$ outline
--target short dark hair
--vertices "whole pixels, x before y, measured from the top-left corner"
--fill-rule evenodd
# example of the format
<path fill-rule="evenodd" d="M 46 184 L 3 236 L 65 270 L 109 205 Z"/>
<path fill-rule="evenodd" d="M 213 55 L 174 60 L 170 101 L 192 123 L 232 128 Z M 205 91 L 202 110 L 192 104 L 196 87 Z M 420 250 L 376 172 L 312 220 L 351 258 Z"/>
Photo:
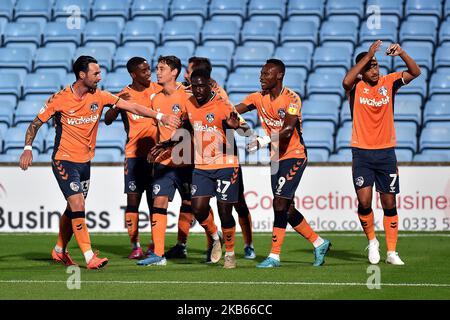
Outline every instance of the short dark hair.
<path fill-rule="evenodd" d="M 266 62 L 266 64 L 272 64 L 276 65 L 281 73 L 285 74 L 285 65 L 281 60 L 277 59 L 268 59 Z"/>
<path fill-rule="evenodd" d="M 199 68 L 205 69 L 211 73 L 212 71 L 212 67 L 211 63 L 209 59 L 205 57 L 198 57 L 194 56 L 190 58 L 189 57 L 188 63 L 192 63 L 193 64 L 192 68 L 193 70 Z"/>
<path fill-rule="evenodd" d="M 87 73 L 89 69 L 89 64 L 92 63 L 98 63 L 96 59 L 91 56 L 85 56 L 81 55 L 83 56 L 78 57 L 74 63 L 72 68 L 75 75 L 77 81 L 80 77 L 78 73 L 83 72 Z"/>
<path fill-rule="evenodd" d="M 181 62 L 179 58 L 175 56 L 159 56 L 158 59 L 158 63 L 163 63 L 167 64 L 170 68 L 172 70 L 177 69 L 177 73 L 176 77 L 177 79 L 181 71 Z"/>
<path fill-rule="evenodd" d="M 210 71 L 206 69 L 202 68 L 198 68 L 194 70 L 193 71 L 191 75 L 191 79 L 198 77 L 203 78 L 207 81 L 211 80 L 210 79 Z"/>
<path fill-rule="evenodd" d="M 126 65 L 127 69 L 128 72 L 131 73 L 135 71 L 139 65 L 147 61 L 145 58 L 139 57 L 134 57 L 130 59 L 129 60 Z"/>
<path fill-rule="evenodd" d="M 369 52 L 365 51 L 360 53 L 356 56 L 355 60 L 355 64 L 356 64 L 368 54 L 368 53 Z"/>

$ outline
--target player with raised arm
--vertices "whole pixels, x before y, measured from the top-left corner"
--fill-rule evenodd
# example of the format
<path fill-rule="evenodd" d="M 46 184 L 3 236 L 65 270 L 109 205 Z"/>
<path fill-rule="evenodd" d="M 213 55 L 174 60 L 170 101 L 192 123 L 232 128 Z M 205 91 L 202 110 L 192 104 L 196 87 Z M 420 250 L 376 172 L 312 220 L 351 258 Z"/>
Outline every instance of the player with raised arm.
<path fill-rule="evenodd" d="M 235 107 L 240 114 L 256 109 L 266 132 L 267 136 L 258 138 L 250 143 L 248 147 L 249 151 L 254 151 L 267 145 L 271 147 L 271 183 L 274 196 L 273 204 L 274 212 L 274 223 L 272 237 L 272 248 L 268 257 L 256 266 L 260 268 L 280 267 L 280 254 L 288 222 L 295 230 L 309 241 L 314 247 L 314 266 L 323 265 L 325 256 L 331 245 L 330 241 L 322 238 L 315 233 L 299 211 L 295 208 L 293 199 L 307 163 L 306 149 L 302 139 L 301 116 L 301 101 L 299 96 L 288 88 L 283 86 L 283 79 L 285 72 L 285 65 L 280 59 L 268 59 L 261 71 L 260 79 L 262 91 L 250 94 L 243 102 Z"/>
<path fill-rule="evenodd" d="M 407 70 L 380 76 L 378 63 L 375 56 L 383 41 L 378 40 L 371 45 L 368 52 L 362 52 L 356 58 L 356 63 L 347 73 L 342 84 L 348 97 L 353 122 L 351 139 L 353 184 L 358 198 L 358 215 L 363 229 L 369 241 L 368 250 L 368 259 L 371 264 L 376 264 L 380 261 L 379 243 L 375 235 L 374 215 L 372 208 L 372 192 L 374 183 L 380 195 L 381 204 L 384 212 L 383 224 L 386 236 L 387 252 L 386 263 L 397 265 L 404 265 L 396 250 L 398 231 L 398 218 L 396 204 L 396 196 L 399 192 L 399 183 L 397 161 L 395 151 L 396 140 L 394 122 L 394 97 L 400 87 L 407 84 L 421 74 L 420 69 L 413 59 L 397 44 L 392 44 L 386 49 L 386 54 L 392 56 L 400 56 L 406 65 Z"/>
<path fill-rule="evenodd" d="M 239 165 L 239 201 L 233 205 L 238 215 L 244 241 L 244 258 L 249 259 L 254 259 L 256 255 L 253 245 L 252 236 L 252 222 L 250 213 L 244 195 L 244 188 L 241 168 Z M 177 244 L 165 253 L 166 258 L 186 258 L 187 252 L 187 238 L 194 218 L 192 214 L 185 213 L 181 211 L 179 216 L 178 225 L 178 233 Z M 204 57 L 194 57 L 189 58 L 187 67 L 184 75 L 185 81 L 183 84 L 188 92 L 192 91 L 190 78 L 194 69 L 204 69 L 211 73 L 212 67 L 210 60 Z M 211 89 L 226 101 L 228 101 L 228 96 L 225 90 L 212 78 L 210 78 Z M 212 246 L 212 238 L 207 236 L 207 246 L 206 263 L 212 262 L 210 258 Z M 247 133 L 249 128 L 244 119 L 240 117 L 242 130 L 237 131 Z M 212 209 L 211 214 L 213 215 Z"/>
<path fill-rule="evenodd" d="M 107 111 L 105 117 L 105 124 L 110 125 L 120 114 L 127 136 L 127 142 L 125 148 L 124 177 L 124 191 L 127 195 L 127 204 L 125 218 L 127 228 L 132 248 L 132 251 L 128 257 L 130 259 L 140 259 L 144 256 L 139 239 L 139 207 L 143 193 L 146 192 L 147 202 L 149 210 L 150 216 L 153 205 L 152 200 L 152 164 L 147 161 L 147 156 L 151 149 L 156 143 L 156 124 L 154 120 L 115 108 Z M 162 90 L 162 87 L 156 83 L 151 81 L 151 71 L 147 60 L 141 57 L 133 57 L 127 63 L 127 69 L 132 79 L 132 83 L 121 91 L 118 95 L 130 102 L 134 102 L 151 108 L 151 99 L 153 95 Z"/>
<path fill-rule="evenodd" d="M 67 207 L 61 218 L 58 239 L 51 256 L 55 261 L 60 262 L 67 266 L 75 264 L 66 249 L 68 243 L 74 233 L 80 248 L 84 255 L 88 269 L 98 269 L 103 267 L 108 263 L 108 258 L 99 258 L 97 253 L 92 252 L 90 239 L 85 220 L 85 198 L 89 190 L 90 178 L 90 161 L 94 157 L 96 138 L 100 117 L 105 105 L 109 105 L 148 117 L 155 118 L 173 127 L 178 127 L 180 122 L 176 117 L 164 115 L 137 104 L 127 102 L 108 92 L 97 89 L 98 82 L 102 79 L 100 67 L 95 59 L 89 56 L 81 56 L 73 63 L 73 68 L 76 78 L 75 82 L 51 96 L 30 125 L 26 133 L 24 151 L 20 158 L 20 168 L 26 171 L 33 162 L 32 143 L 39 129 L 43 123 L 54 117 L 56 125 L 55 147 L 52 157 L 52 169 L 61 190 L 67 201 Z"/>

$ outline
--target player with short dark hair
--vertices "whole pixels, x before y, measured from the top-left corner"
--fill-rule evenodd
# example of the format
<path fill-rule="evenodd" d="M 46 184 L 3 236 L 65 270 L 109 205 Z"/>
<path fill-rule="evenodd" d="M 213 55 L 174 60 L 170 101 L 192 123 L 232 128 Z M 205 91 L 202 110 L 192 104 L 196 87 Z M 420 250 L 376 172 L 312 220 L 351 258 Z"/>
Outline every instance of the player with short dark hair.
<path fill-rule="evenodd" d="M 271 59 L 266 62 L 261 71 L 260 79 L 262 91 L 250 94 L 242 103 L 235 107 L 240 114 L 256 109 L 261 119 L 262 125 L 268 136 L 258 138 L 250 143 L 248 147 L 249 151 L 254 151 L 269 144 L 271 152 L 271 181 L 273 194 L 274 222 L 272 237 L 272 249 L 268 257 L 256 266 L 262 268 L 280 267 L 280 254 L 288 222 L 300 234 L 313 244 L 315 257 L 314 266 L 321 266 L 324 262 L 324 258 L 331 245 L 328 239 L 323 239 L 314 232 L 302 215 L 294 206 L 293 198 L 307 163 L 307 152 L 302 138 L 301 117 L 301 101 L 299 96 L 288 88 L 283 86 L 283 79 L 285 71 L 284 63 L 277 59 Z"/>
<path fill-rule="evenodd" d="M 33 163 L 32 144 L 39 129 L 43 123 L 54 117 L 56 124 L 55 146 L 52 158 L 52 164 L 53 172 L 67 202 L 66 210 L 60 220 L 60 228 L 57 243 L 52 252 L 53 259 L 66 265 L 75 265 L 66 249 L 73 233 L 84 255 L 88 269 L 96 269 L 104 267 L 108 263 L 108 258 L 100 258 L 92 251 L 90 239 L 85 220 L 85 198 L 89 190 L 90 176 L 90 161 L 94 157 L 97 131 L 101 114 L 105 105 L 110 105 L 137 114 L 148 117 L 156 118 L 173 127 L 178 127 L 180 123 L 175 117 L 156 112 L 136 103 L 129 103 L 106 91 L 99 90 L 97 86 L 102 77 L 100 67 L 95 59 L 89 56 L 81 56 L 74 62 L 73 69 L 77 80 L 73 84 L 68 86 L 51 96 L 30 125 L 26 133 L 24 151 L 20 158 L 20 167 L 25 171 Z"/>
<path fill-rule="evenodd" d="M 383 224 L 386 236 L 387 250 L 386 263 L 397 265 L 404 265 L 396 250 L 398 231 L 398 218 L 396 206 L 396 196 L 399 192 L 399 184 L 397 162 L 395 151 L 396 140 L 394 122 L 394 100 L 396 92 L 402 87 L 420 75 L 420 69 L 414 60 L 397 44 L 390 44 L 385 53 L 390 56 L 400 56 L 406 65 L 407 70 L 391 73 L 387 75 L 380 75 L 378 62 L 374 55 L 383 43 L 379 40 L 372 43 L 368 52 L 362 52 L 356 58 L 356 63 L 347 73 L 342 84 L 348 96 L 353 125 L 351 141 L 353 162 L 352 167 L 353 181 L 358 200 L 358 214 L 361 224 L 369 242 L 368 249 L 368 259 L 371 264 L 376 264 L 380 261 L 379 243 L 375 236 L 374 214 L 372 208 L 372 191 L 374 182 L 377 190 L 380 194 L 380 198 L 384 213 Z"/>
<path fill-rule="evenodd" d="M 152 201 L 152 164 L 147 161 L 147 156 L 151 148 L 156 145 L 156 124 L 153 119 L 146 118 L 135 114 L 118 109 L 110 109 L 106 112 L 105 119 L 105 124 L 110 125 L 120 114 L 127 136 L 127 142 L 125 147 L 124 180 L 125 193 L 127 194 L 127 205 L 125 215 L 126 224 L 132 248 L 132 251 L 128 257 L 130 259 L 139 259 L 144 256 L 139 239 L 139 207 L 143 193 L 146 193 L 148 206 L 150 215 L 153 206 Z M 151 72 L 149 64 L 146 59 L 139 57 L 132 57 L 127 63 L 127 69 L 132 79 L 132 83 L 121 91 L 118 96 L 125 99 L 130 102 L 138 103 L 151 109 L 151 97 L 163 89 L 156 83 L 151 81 Z"/>

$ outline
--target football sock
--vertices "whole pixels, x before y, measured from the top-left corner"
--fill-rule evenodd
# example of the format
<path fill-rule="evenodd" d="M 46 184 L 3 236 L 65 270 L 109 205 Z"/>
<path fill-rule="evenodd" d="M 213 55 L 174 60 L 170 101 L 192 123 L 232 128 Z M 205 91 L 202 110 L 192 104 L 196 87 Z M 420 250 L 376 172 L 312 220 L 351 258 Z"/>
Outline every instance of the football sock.
<path fill-rule="evenodd" d="M 72 226 L 75 237 L 78 244 L 85 257 L 87 263 L 89 262 L 93 255 L 91 247 L 91 243 L 89 233 L 85 221 L 85 214 L 83 210 L 78 212 L 72 212 L 73 217 L 71 221 Z M 87 252 L 87 257 L 86 255 Z"/>
<path fill-rule="evenodd" d="M 274 223 L 272 235 L 272 244 L 271 253 L 279 255 L 280 254 L 286 231 L 287 221 L 288 223 L 288 217 L 287 210 L 283 210 L 279 211 L 278 210 L 274 210 L 275 215 L 274 218 Z"/>
<path fill-rule="evenodd" d="M 207 248 L 211 248 L 213 243 L 213 238 L 209 235 L 207 231 L 205 230 L 207 246 Z M 209 215 L 214 222 L 214 213 L 212 209 L 213 208 L 210 208 Z"/>
<path fill-rule="evenodd" d="M 203 221 L 198 223 L 207 231 L 209 235 L 211 235 L 214 240 L 220 239 L 219 238 L 217 232 L 217 227 L 215 224 L 211 214 L 208 214 L 207 218 Z"/>
<path fill-rule="evenodd" d="M 294 208 L 294 213 L 291 213 L 288 220 L 290 225 L 294 228 L 295 231 L 301 235 L 316 247 L 322 244 L 324 240 L 320 238 L 313 230 L 304 217 L 298 210 Z"/>
<path fill-rule="evenodd" d="M 177 240 L 178 244 L 186 244 L 188 235 L 190 230 L 190 228 L 194 219 L 190 205 L 185 205 L 183 204 L 180 208 L 180 212 L 178 222 L 178 233 Z"/>
<path fill-rule="evenodd" d="M 224 238 L 225 248 L 226 252 L 234 252 L 235 240 L 235 226 L 228 228 L 222 227 L 223 236 Z"/>
<path fill-rule="evenodd" d="M 358 216 L 362 227 L 369 241 L 375 239 L 375 232 L 374 215 L 371 207 L 366 209 L 359 206 L 358 207 Z"/>
<path fill-rule="evenodd" d="M 60 217 L 59 232 L 57 242 L 55 248 L 55 250 L 59 253 L 63 252 L 66 248 L 73 234 L 72 226 L 71 221 L 70 214 L 70 210 L 66 209 L 65 213 Z M 62 251 L 57 251 L 60 250 Z"/>
<path fill-rule="evenodd" d="M 154 243 L 154 253 L 159 256 L 162 257 L 164 254 L 165 234 L 167 226 L 167 209 L 159 208 L 153 208 L 152 223 L 152 229 L 151 227 Z"/>
<path fill-rule="evenodd" d="M 398 219 L 397 210 L 398 209 L 394 208 L 392 209 L 384 209 L 384 213 L 383 224 L 385 232 L 386 241 L 387 247 L 387 252 L 391 251 L 395 253 L 396 249 L 398 234 Z"/>
<path fill-rule="evenodd" d="M 139 233 L 138 226 L 139 214 L 136 207 L 135 211 L 127 211 L 125 215 L 126 224 L 128 233 L 132 247 L 135 248 L 137 247 L 136 243 L 139 243 Z"/>

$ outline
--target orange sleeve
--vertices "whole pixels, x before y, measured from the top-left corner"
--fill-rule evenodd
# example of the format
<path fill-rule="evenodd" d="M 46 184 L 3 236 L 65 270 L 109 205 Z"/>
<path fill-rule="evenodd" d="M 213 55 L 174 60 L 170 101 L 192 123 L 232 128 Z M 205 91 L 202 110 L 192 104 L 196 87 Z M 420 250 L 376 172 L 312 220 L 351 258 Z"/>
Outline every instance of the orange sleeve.
<path fill-rule="evenodd" d="M 288 100 L 287 102 L 289 103 L 287 109 L 287 113 L 294 116 L 300 116 L 301 106 L 301 101 L 299 96 L 294 93 L 293 94 L 288 96 Z"/>
<path fill-rule="evenodd" d="M 120 98 L 116 95 L 113 94 L 107 91 L 101 91 L 100 94 L 102 99 L 103 105 L 110 104 L 115 105 L 113 104 L 117 103 Z"/>
<path fill-rule="evenodd" d="M 54 96 L 56 95 L 52 95 L 46 102 L 39 112 L 38 117 L 42 122 L 47 122 L 58 110 L 59 103 L 59 99 Z"/>
<path fill-rule="evenodd" d="M 242 104 L 248 105 L 246 106 L 252 105 L 256 106 L 256 98 L 259 94 L 258 91 L 247 96 L 242 102 Z"/>

